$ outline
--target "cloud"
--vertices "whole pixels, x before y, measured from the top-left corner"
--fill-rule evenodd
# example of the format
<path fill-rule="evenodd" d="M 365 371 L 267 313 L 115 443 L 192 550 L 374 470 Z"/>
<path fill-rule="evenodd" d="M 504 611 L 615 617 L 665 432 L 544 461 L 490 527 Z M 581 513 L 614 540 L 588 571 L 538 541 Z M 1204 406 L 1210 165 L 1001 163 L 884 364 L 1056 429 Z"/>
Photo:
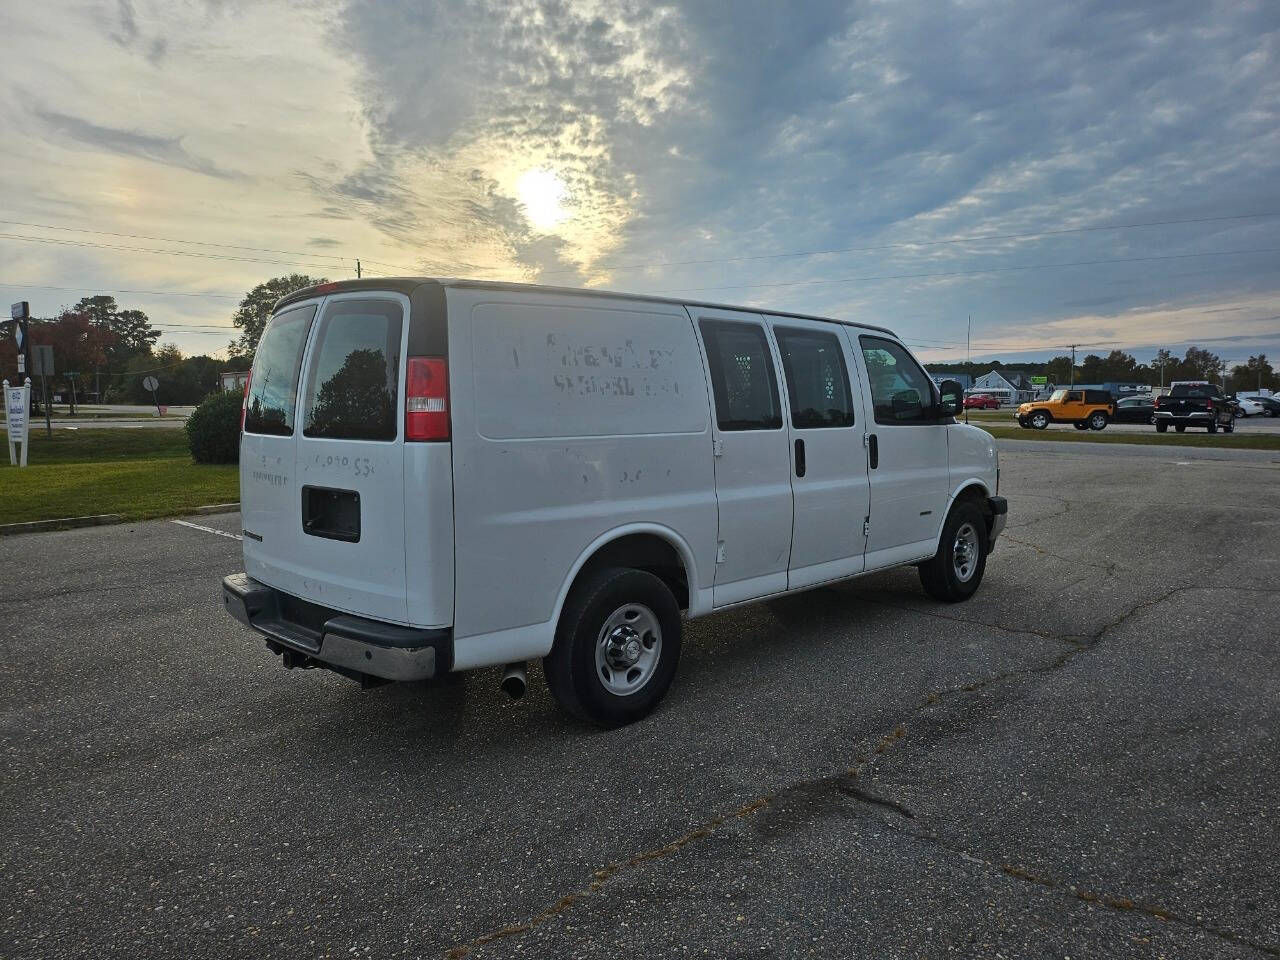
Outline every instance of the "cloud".
<path fill-rule="evenodd" d="M 40 120 L 66 143 L 128 159 L 108 166 L 48 149 L 22 96 L 0 90 L 0 119 L 23 133 L 0 170 L 32 203 L 76 221 L 109 202 L 124 220 L 161 207 L 167 235 L 204 235 L 212 210 L 234 211 L 220 226 L 226 241 L 300 249 L 315 232 L 338 242 L 324 249 L 440 273 L 597 284 L 644 293 L 699 289 L 710 299 L 866 319 L 955 356 L 972 313 L 976 339 L 1050 353 L 1098 328 L 1135 345 L 1158 341 L 1164 321 L 1176 338 L 1260 336 L 1254 318 L 1280 313 L 1280 217 L 1212 221 L 1208 218 L 1280 211 L 1280 6 L 1258 0 L 962 1 L 916 5 L 857 0 L 803 3 L 612 0 L 265 0 L 252 4 L 153 4 L 123 0 L 103 15 L 68 6 L 57 19 L 19 9 L 15 33 L 45 82 Z M 556 214 L 531 223 L 521 183 L 554 185 Z M 185 176 L 159 177 L 153 163 L 209 174 L 218 199 L 192 195 Z M 36 144 L 60 165 L 44 172 L 20 151 Z M 243 232 L 274 234 L 269 244 L 243 240 Z"/>
<path fill-rule="evenodd" d="M 84 119 L 53 111 L 36 108 L 33 112 L 54 134 L 96 150 L 136 157 L 224 180 L 239 178 L 243 175 L 220 167 L 211 161 L 192 155 L 183 145 L 181 137 L 163 137 L 98 125 Z"/>

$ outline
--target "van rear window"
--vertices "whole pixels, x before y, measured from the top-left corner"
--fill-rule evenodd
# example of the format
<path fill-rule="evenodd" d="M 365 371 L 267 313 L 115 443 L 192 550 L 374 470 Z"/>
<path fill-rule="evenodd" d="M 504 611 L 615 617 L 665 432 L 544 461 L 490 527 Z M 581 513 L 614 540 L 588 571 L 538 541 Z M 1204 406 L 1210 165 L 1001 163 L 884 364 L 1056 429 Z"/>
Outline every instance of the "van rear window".
<path fill-rule="evenodd" d="M 394 440 L 398 434 L 398 385 L 400 365 L 403 310 L 397 302 L 374 300 L 341 300 L 328 303 L 322 316 L 308 370 L 305 437 L 360 440 Z"/>
<path fill-rule="evenodd" d="M 251 433 L 291 436 L 293 432 L 299 370 L 309 327 L 317 309 L 315 304 L 281 313 L 272 318 L 260 342 L 255 354 L 245 415 L 245 431 Z"/>

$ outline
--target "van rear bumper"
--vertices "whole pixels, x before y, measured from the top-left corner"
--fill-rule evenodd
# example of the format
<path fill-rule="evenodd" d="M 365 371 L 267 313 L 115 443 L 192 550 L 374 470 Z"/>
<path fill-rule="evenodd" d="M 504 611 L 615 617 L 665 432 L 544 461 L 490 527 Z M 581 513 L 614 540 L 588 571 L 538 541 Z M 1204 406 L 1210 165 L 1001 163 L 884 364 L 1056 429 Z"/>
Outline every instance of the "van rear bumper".
<path fill-rule="evenodd" d="M 362 681 L 372 677 L 387 680 L 420 680 L 446 673 L 452 668 L 452 633 L 448 628 L 430 629 L 406 627 L 350 615 L 297 599 L 240 573 L 223 578 L 223 604 L 233 617 L 265 637 L 269 648 L 285 656 L 286 666 L 324 667 Z"/>

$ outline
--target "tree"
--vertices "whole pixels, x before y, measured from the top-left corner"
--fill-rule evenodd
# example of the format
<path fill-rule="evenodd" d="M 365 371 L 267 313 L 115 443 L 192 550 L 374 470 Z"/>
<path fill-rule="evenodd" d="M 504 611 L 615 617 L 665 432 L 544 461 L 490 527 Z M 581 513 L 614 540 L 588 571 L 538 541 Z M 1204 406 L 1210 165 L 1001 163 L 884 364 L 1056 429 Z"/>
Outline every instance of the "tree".
<path fill-rule="evenodd" d="M 1223 365 L 1220 357 L 1206 349 L 1193 346 L 1188 348 L 1185 357 L 1179 366 L 1180 379 L 1193 380 L 1211 380 L 1216 379 Z"/>
<path fill-rule="evenodd" d="M 112 334 L 113 342 L 107 347 L 104 360 L 101 364 L 111 376 L 107 384 L 118 384 L 134 358 L 141 354 L 149 354 L 160 335 L 160 331 L 152 327 L 148 317 L 143 311 L 135 309 L 120 310 L 114 297 L 105 294 L 82 298 L 72 310 L 87 315 L 95 326 Z"/>
<path fill-rule="evenodd" d="M 1051 385 L 1060 386 L 1069 383 L 1071 378 L 1071 357 L 1064 355 L 1060 355 L 1052 359 L 1045 364 L 1044 374 Z"/>
<path fill-rule="evenodd" d="M 67 310 L 54 320 L 32 320 L 28 326 L 32 343 L 53 346 L 54 364 L 58 374 L 50 382 L 51 389 L 71 387 L 67 372 L 77 372 L 75 393 L 83 398 L 87 374 L 104 363 L 107 351 L 115 340 L 114 335 L 108 330 L 94 324 L 88 314 Z"/>
<path fill-rule="evenodd" d="M 1254 391 L 1264 388 L 1274 389 L 1278 384 L 1275 372 L 1265 354 L 1250 356 L 1246 364 L 1232 367 L 1229 384 L 1232 391 Z"/>
<path fill-rule="evenodd" d="M 234 357 L 251 356 L 255 351 L 275 303 L 283 297 L 299 289 L 326 282 L 324 278 L 313 278 L 299 273 L 271 279 L 253 288 L 241 302 L 232 319 L 234 326 L 243 331 L 239 337 L 228 346 L 228 353 Z"/>

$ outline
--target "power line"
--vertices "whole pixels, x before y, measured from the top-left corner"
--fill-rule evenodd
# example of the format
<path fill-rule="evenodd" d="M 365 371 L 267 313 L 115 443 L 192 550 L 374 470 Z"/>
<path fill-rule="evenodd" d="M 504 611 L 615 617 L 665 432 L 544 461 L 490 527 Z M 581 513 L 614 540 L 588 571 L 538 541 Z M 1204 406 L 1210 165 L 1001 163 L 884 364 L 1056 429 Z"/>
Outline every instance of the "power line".
<path fill-rule="evenodd" d="M 988 268 L 972 270 L 869 276 L 832 279 L 820 279 L 752 284 L 739 284 L 693 288 L 681 288 L 667 293 L 692 293 L 708 291 L 784 287 L 890 280 L 950 277 L 1092 265 L 1179 260 L 1195 258 L 1280 253 L 1280 248 L 1261 248 L 1257 249 L 1127 258 L 1114 258 Z"/>
<path fill-rule="evenodd" d="M 657 262 L 644 264 L 610 264 L 594 265 L 597 269 L 614 270 L 648 269 L 663 267 L 745 262 L 897 249 L 1006 240 L 1029 239 L 1080 233 L 1162 226 L 1280 217 L 1280 211 L 1252 214 L 1137 222 L 1124 224 L 1100 225 L 1026 233 L 985 235 L 934 240 L 906 240 L 877 245 L 720 258 L 712 258 Z M 553 276 L 579 272 L 577 269 L 541 272 L 540 276 Z"/>
<path fill-rule="evenodd" d="M 332 270 L 337 264 L 320 264 L 247 257 L 191 251 L 183 251 L 99 243 L 90 241 L 65 240 L 16 234 L 0 233 L 0 239 L 68 246 L 82 247 L 129 252 L 140 252 L 192 258 L 196 258 L 290 266 L 322 270 Z"/>
<path fill-rule="evenodd" d="M 148 295 L 153 296 L 173 296 L 238 300 L 243 299 L 242 295 L 169 291 L 115 289 L 114 294 Z M 102 287 L 77 287 L 44 285 L 24 283 L 12 283 L 0 280 L 0 287 L 11 287 L 19 289 L 31 289 L 52 290 L 68 292 L 100 291 Z"/>
<path fill-rule="evenodd" d="M 217 247 L 224 249 L 235 249 L 256 252 L 272 253 L 301 256 L 321 256 L 344 260 L 348 259 L 340 255 L 325 254 L 312 251 L 304 252 L 254 247 L 197 240 L 186 240 L 174 238 L 113 232 L 83 228 L 58 226 L 20 221 L 0 219 L 0 224 L 17 225 L 50 230 L 81 233 L 129 239 L 136 239 Z"/>

